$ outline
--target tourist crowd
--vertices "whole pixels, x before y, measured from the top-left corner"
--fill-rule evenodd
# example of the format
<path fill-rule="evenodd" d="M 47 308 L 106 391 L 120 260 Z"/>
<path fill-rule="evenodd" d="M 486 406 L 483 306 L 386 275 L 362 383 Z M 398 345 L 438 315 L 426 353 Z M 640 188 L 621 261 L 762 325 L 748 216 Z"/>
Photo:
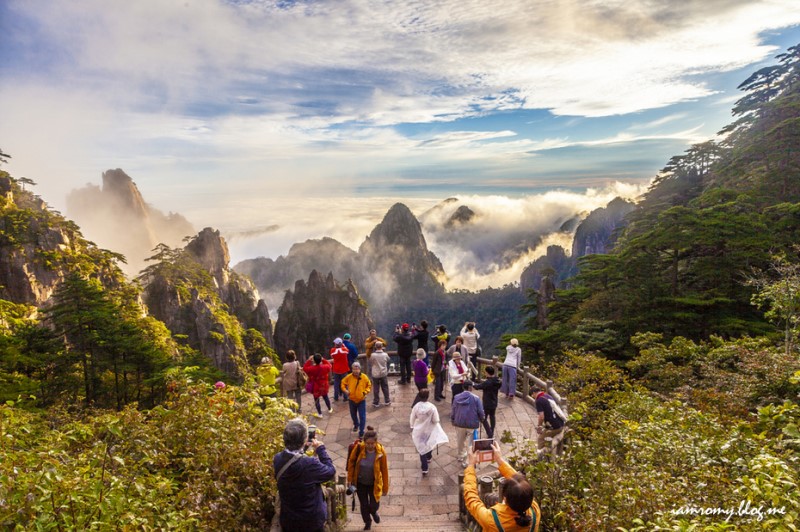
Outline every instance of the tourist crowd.
<path fill-rule="evenodd" d="M 419 325 L 405 323 L 396 325 L 392 339 L 397 346 L 399 385 L 407 385 L 413 380 L 418 392 L 409 415 L 411 438 L 420 458 L 422 478 L 428 476 L 435 449 L 449 441 L 435 403 L 445 400 L 448 383 L 451 395 L 450 422 L 456 433 L 457 457 L 464 469 L 464 498 L 468 511 L 485 530 L 538 530 L 540 514 L 530 483 L 503 460 L 498 443 L 494 441 L 498 395 L 502 393 L 510 402 L 516 395 L 517 372 L 521 362 L 521 350 L 515 338 L 508 343 L 500 377 L 494 365 L 485 365 L 482 380 L 478 380 L 479 332 L 474 322 L 467 322 L 450 345 L 451 336 L 445 325 L 438 325 L 432 335 L 424 319 Z M 282 395 L 296 402 L 299 412 L 304 390 L 313 397 L 315 411 L 310 417 L 322 418 L 321 399 L 330 414 L 334 412 L 328 390 L 333 379 L 333 402 L 347 402 L 356 440 L 348 447 L 347 468 L 348 493 L 358 496 L 365 531 L 380 520 L 380 499 L 388 493 L 390 484 L 387 450 L 378 440 L 378 431 L 367 423 L 367 401 L 371 391 L 373 408 L 392 405 L 387 381 L 392 368 L 386 342 L 373 328 L 364 343 L 365 362 L 362 370 L 358 349 L 348 333 L 334 339 L 327 357 L 315 353 L 301 366 L 295 351 L 287 351 L 281 374 Z M 280 522 L 284 530 L 322 530 L 326 519 L 326 508 L 321 495 L 321 484 L 335 477 L 335 469 L 314 429 L 299 418 L 288 423 L 284 435 L 285 450 L 275 456 L 274 464 L 280 496 Z M 537 443 L 540 453 L 556 453 L 564 436 L 566 417 L 552 397 L 544 392 L 535 393 Z M 473 448 L 483 429 L 492 446 L 482 452 L 491 456 L 505 480 L 502 500 L 488 508 L 478 496 L 475 469 L 480 453 Z M 428 351 L 429 342 L 433 342 L 434 350 Z M 429 402 L 432 387 L 434 403 Z M 481 398 L 473 390 L 482 391 Z"/>

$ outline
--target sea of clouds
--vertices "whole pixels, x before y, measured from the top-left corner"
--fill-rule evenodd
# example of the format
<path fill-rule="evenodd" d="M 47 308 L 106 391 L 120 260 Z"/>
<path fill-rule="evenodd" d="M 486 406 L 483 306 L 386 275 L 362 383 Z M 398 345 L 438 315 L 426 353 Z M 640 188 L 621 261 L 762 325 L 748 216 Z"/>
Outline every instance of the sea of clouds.
<path fill-rule="evenodd" d="M 393 204 L 399 201 L 406 204 L 422 222 L 423 233 L 429 248 L 442 262 L 447 278 L 447 288 L 475 290 L 518 282 L 521 272 L 529 263 L 545 253 L 548 245 L 560 245 L 570 252 L 573 233 L 558 231 L 565 222 L 584 217 L 593 210 L 605 206 L 616 197 L 634 200 L 646 190 L 647 185 L 615 182 L 601 188 L 592 188 L 577 192 L 562 190 L 514 197 L 501 195 L 460 195 L 449 198 L 409 198 L 369 197 L 340 199 L 309 197 L 289 201 L 259 202 L 259 206 L 231 205 L 229 216 L 222 212 L 216 214 L 236 223 L 220 222 L 220 227 L 229 244 L 232 265 L 247 258 L 266 257 L 274 259 L 287 253 L 293 243 L 327 236 L 335 239 L 355 251 Z M 462 224 L 447 224 L 448 220 L 460 206 L 466 206 L 475 214 L 469 222 Z"/>

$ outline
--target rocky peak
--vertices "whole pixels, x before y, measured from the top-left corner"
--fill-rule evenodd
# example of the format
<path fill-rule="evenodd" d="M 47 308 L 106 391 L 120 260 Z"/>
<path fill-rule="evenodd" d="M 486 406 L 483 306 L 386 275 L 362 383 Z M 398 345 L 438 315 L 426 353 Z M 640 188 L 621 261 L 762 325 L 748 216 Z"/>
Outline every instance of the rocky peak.
<path fill-rule="evenodd" d="M 475 212 L 466 205 L 460 205 L 456 210 L 450 217 L 445 224 L 445 227 L 450 228 L 455 226 L 459 226 L 470 222 L 475 216 Z"/>
<path fill-rule="evenodd" d="M 197 236 L 193 238 L 185 248 L 202 267 L 210 272 L 215 279 L 219 287 L 223 287 L 229 282 L 229 272 L 228 267 L 230 260 L 230 254 L 225 240 L 220 236 L 220 232 L 209 227 L 205 227 Z"/>
<path fill-rule="evenodd" d="M 174 334 L 185 335 L 190 346 L 199 350 L 212 361 L 216 367 L 235 377 L 242 377 L 247 371 L 247 365 L 258 363 L 257 356 L 249 351 L 242 339 L 249 334 L 247 329 L 254 329 L 261 333 L 269 346 L 273 346 L 272 329 L 267 306 L 259 297 L 253 283 L 247 278 L 230 271 L 228 246 L 218 231 L 205 227 L 184 249 L 184 254 L 179 254 L 178 259 L 171 267 L 163 268 L 155 265 L 146 278 L 145 302 L 152 315 L 164 322 Z M 207 271 L 214 279 L 213 289 L 196 281 L 204 277 L 198 274 L 199 270 Z"/>
<path fill-rule="evenodd" d="M 401 203 L 396 203 L 390 209 L 379 224 L 373 230 L 359 249 L 359 254 L 368 243 L 375 247 L 390 245 L 398 246 L 411 249 L 423 249 L 427 252 L 427 247 L 420 224 L 408 207 Z"/>
<path fill-rule="evenodd" d="M 120 168 L 108 170 L 102 174 L 102 187 L 90 184 L 83 188 L 71 191 L 67 197 L 67 213 L 80 224 L 88 238 L 98 243 L 101 247 L 113 250 L 124 255 L 128 264 L 122 266 L 129 275 L 134 276 L 147 265 L 145 261 L 157 244 L 164 243 L 170 246 L 180 246 L 183 238 L 194 233 L 194 229 L 188 221 L 178 214 L 171 213 L 167 215 L 147 204 L 133 179 Z"/>
<path fill-rule="evenodd" d="M 303 361 L 315 352 L 327 353 L 335 337 L 341 337 L 345 332 L 349 332 L 355 345 L 362 346 L 373 324 L 369 311 L 352 280 L 348 280 L 344 287 L 329 274 L 324 277 L 314 269 L 310 274 L 307 282 L 300 280 L 296 281 L 294 289 L 286 292 L 283 303 L 278 312 L 279 316 L 275 329 L 275 344 L 280 356 L 284 357 L 287 350 L 294 349 Z"/>
<path fill-rule="evenodd" d="M 113 202 L 127 214 L 143 220 L 147 219 L 147 206 L 138 188 L 130 177 L 121 169 L 117 168 L 112 170 L 105 171 L 102 175 L 103 191 L 108 201 Z"/>
<path fill-rule="evenodd" d="M 542 284 L 543 278 L 549 276 L 551 284 L 557 285 L 564 279 L 569 276 L 574 263 L 561 246 L 552 245 L 548 246 L 546 254 L 538 258 L 527 266 L 521 275 L 520 282 L 520 287 L 523 291 L 530 289 L 539 290 Z"/>
<path fill-rule="evenodd" d="M 412 302 L 419 303 L 432 300 L 444 293 L 442 282 L 445 276 L 441 263 L 434 253 L 429 251 L 419 222 L 405 205 L 398 203 L 391 207 L 381 223 L 377 225 L 359 248 L 359 254 L 364 270 L 367 275 L 365 290 L 370 296 L 370 301 L 382 306 L 391 305 L 395 307 L 402 307 Z"/>
<path fill-rule="evenodd" d="M 580 257 L 591 254 L 605 254 L 612 248 L 616 240 L 616 230 L 625 225 L 625 216 L 635 208 L 634 204 L 620 198 L 615 198 L 605 207 L 596 209 L 589 214 L 577 228 L 573 242 L 572 255 L 575 260 Z"/>

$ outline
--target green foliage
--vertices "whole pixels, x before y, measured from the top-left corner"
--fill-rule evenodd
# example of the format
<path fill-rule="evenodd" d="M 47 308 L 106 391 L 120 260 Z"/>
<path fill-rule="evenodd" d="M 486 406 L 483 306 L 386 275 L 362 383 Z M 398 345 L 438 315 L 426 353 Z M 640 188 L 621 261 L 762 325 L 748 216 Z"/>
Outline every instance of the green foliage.
<path fill-rule="evenodd" d="M 276 486 L 271 464 L 273 455 L 282 448 L 282 428 L 292 413 L 283 400 L 263 401 L 258 395 L 229 385 L 224 392 L 213 392 L 210 386 L 189 384 L 184 377 L 184 383 L 171 382 L 173 393 L 164 405 L 145 412 L 129 407 L 119 412 L 82 415 L 56 410 L 40 415 L 7 405 L 0 406 L 0 500 L 0 522 L 12 528 L 45 530 L 172 529 L 259 530 L 268 528 L 273 509 Z"/>
<path fill-rule="evenodd" d="M 270 356 L 266 342 L 258 331 L 247 332 L 237 315 L 223 303 L 213 277 L 186 249 L 174 249 L 160 243 L 155 249 L 156 254 L 146 260 L 154 262 L 143 270 L 138 280 L 146 287 L 144 295 L 145 302 L 157 317 L 168 320 L 173 331 L 185 336 L 187 345 L 193 349 L 202 350 L 204 345 L 209 342 L 215 346 L 221 346 L 229 354 L 234 366 L 230 376 L 241 382 L 252 375 L 252 365 L 265 356 Z M 195 304 L 198 300 L 207 311 L 213 319 L 207 335 L 200 339 L 196 334 L 196 309 Z M 161 315 L 160 310 L 165 301 L 172 302 L 179 307 L 177 311 Z M 255 335 L 261 336 L 260 341 Z"/>
<path fill-rule="evenodd" d="M 569 351 L 552 375 L 561 394 L 570 399 L 570 430 L 567 434 L 564 454 L 555 461 L 539 459 L 531 442 L 519 442 L 512 462 L 534 481 L 535 496 L 543 511 L 542 530 L 788 530 L 800 517 L 800 507 L 796 500 L 800 470 L 796 455 L 800 438 L 800 408 L 794 403 L 761 408 L 757 422 L 714 415 L 633 386 L 620 369 L 601 357 Z M 643 335 L 634 341 L 651 352 L 652 360 L 671 360 L 680 368 L 686 364 L 736 346 L 717 339 L 712 346 L 696 345 L 684 338 L 664 347 L 657 335 Z M 762 515 L 732 515 L 726 522 L 726 515 L 693 515 L 680 512 L 685 508 L 718 508 L 734 512 L 749 500 L 752 507 L 761 507 Z M 769 508 L 786 512 L 766 515 Z"/>
<path fill-rule="evenodd" d="M 767 309 L 764 317 L 784 328 L 784 347 L 787 355 L 793 351 L 795 346 L 795 338 L 800 327 L 800 263 L 789 261 L 784 254 L 774 257 L 771 266 L 773 276 L 761 271 L 749 279 L 749 284 L 757 288 L 757 292 L 753 295 L 751 300 L 753 304 Z M 795 251 L 800 251 L 796 246 Z"/>
<path fill-rule="evenodd" d="M 705 411 L 711 411 L 722 417 L 745 417 L 746 413 L 766 404 L 796 397 L 800 387 L 791 381 L 793 374 L 800 369 L 800 360 L 771 345 L 770 340 L 745 338 L 729 341 L 716 337 L 704 342 L 697 343 L 682 337 L 673 338 L 669 344 L 663 343 L 661 335 L 649 333 L 634 336 L 630 342 L 640 351 L 626 366 L 637 381 L 654 391 L 681 399 Z"/>

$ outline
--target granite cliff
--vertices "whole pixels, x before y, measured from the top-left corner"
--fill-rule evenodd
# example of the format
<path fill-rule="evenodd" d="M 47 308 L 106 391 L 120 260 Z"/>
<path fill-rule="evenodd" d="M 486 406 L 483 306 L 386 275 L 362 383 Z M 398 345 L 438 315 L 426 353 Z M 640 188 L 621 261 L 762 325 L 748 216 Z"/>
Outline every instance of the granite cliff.
<path fill-rule="evenodd" d="M 275 329 L 275 347 L 283 358 L 287 349 L 294 349 L 303 361 L 309 355 L 316 353 L 326 354 L 332 345 L 332 340 L 346 333 L 351 333 L 353 343 L 361 349 L 373 324 L 366 302 L 361 298 L 355 284 L 349 279 L 343 286 L 338 283 L 330 272 L 325 278 L 314 269 L 310 274 L 307 282 L 299 280 L 295 283 L 294 290 L 287 291 L 279 311 L 279 316 Z"/>
<path fill-rule="evenodd" d="M 233 376 L 240 377 L 246 375 L 273 346 L 271 324 L 267 307 L 250 280 L 230 270 L 228 247 L 218 231 L 206 227 L 182 249 L 174 249 L 161 245 L 154 264 L 145 269 L 141 278 L 144 285 L 144 301 L 151 314 L 165 323 L 174 334 L 185 338 L 188 345 L 198 350 L 210 359 L 217 368 Z"/>
<path fill-rule="evenodd" d="M 520 289 L 525 290 L 531 289 L 540 290 L 545 271 L 550 282 L 558 289 L 562 282 L 577 273 L 579 257 L 591 254 L 604 254 L 609 253 L 615 244 L 618 230 L 626 226 L 625 216 L 634 209 L 634 204 L 620 198 L 615 198 L 606 207 L 598 208 L 591 212 L 577 225 L 570 256 L 559 246 L 549 246 L 546 255 L 540 257 L 527 266 L 520 276 Z"/>
<path fill-rule="evenodd" d="M 84 239 L 77 225 L 49 208 L 45 202 L 5 172 L 0 171 L 0 298 L 13 302 L 38 307 L 48 304 L 53 293 L 68 272 L 79 270 L 85 275 L 96 277 L 106 286 L 118 286 L 122 279 L 122 274 L 117 266 L 114 254 L 100 249 L 92 243 Z"/>

